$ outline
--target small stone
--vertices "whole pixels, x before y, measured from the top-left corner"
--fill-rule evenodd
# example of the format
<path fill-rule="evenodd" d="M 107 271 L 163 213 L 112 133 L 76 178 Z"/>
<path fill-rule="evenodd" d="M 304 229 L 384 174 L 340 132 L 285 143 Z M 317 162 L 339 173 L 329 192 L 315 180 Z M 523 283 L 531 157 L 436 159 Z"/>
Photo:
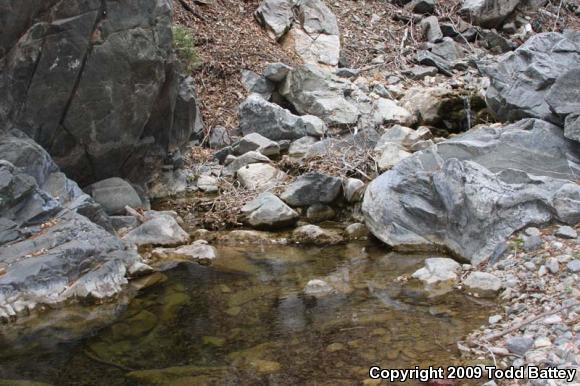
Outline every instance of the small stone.
<path fill-rule="evenodd" d="M 488 319 L 489 324 L 495 324 L 502 320 L 503 317 L 500 315 L 492 315 L 494 316 L 490 316 Z"/>
<path fill-rule="evenodd" d="M 562 323 L 562 319 L 561 316 L 557 315 L 550 315 L 543 319 L 543 323 L 548 325 L 552 325 Z"/>
<path fill-rule="evenodd" d="M 543 245 L 543 241 L 540 236 L 533 235 L 535 236 L 530 236 L 524 237 L 523 241 L 523 249 L 526 251 L 532 251 L 537 249 Z"/>
<path fill-rule="evenodd" d="M 523 265 L 526 269 L 530 271 L 534 271 L 536 269 L 536 265 L 534 263 L 527 261 L 529 262 L 525 262 Z"/>
<path fill-rule="evenodd" d="M 506 348 L 511 352 L 518 355 L 522 356 L 533 347 L 534 343 L 533 339 L 526 337 L 514 337 L 507 340 L 506 344 Z"/>
<path fill-rule="evenodd" d="M 546 261 L 545 266 L 549 272 L 550 271 L 553 275 L 554 274 L 558 273 L 560 269 L 558 259 L 556 258 L 551 258 Z"/>
<path fill-rule="evenodd" d="M 546 275 L 547 271 L 547 270 L 546 266 L 542 265 L 538 271 L 538 276 L 540 277 Z"/>
<path fill-rule="evenodd" d="M 561 226 L 554 232 L 555 236 L 566 239 L 574 239 L 578 237 L 577 231 L 573 228 L 569 226 Z"/>
<path fill-rule="evenodd" d="M 476 293 L 481 296 L 485 296 L 492 297 L 496 295 L 502 287 L 502 282 L 499 278 L 492 274 L 484 272 L 473 272 L 465 279 L 463 284 L 465 285 L 467 291 L 474 293 Z"/>
<path fill-rule="evenodd" d="M 364 182 L 358 179 L 354 178 L 348 178 L 343 181 L 343 193 L 346 200 L 351 203 L 361 201 L 364 191 L 365 186 Z"/>
<path fill-rule="evenodd" d="M 541 348 L 548 347 L 552 346 L 552 343 L 549 338 L 545 337 L 538 337 L 534 342 L 534 348 Z"/>
<path fill-rule="evenodd" d="M 580 260 L 573 260 L 567 263 L 567 269 L 571 272 L 575 273 L 580 272 Z"/>
<path fill-rule="evenodd" d="M 529 236 L 540 236 L 541 234 L 540 230 L 538 228 L 534 227 L 529 227 L 525 229 L 524 233 Z"/>
<path fill-rule="evenodd" d="M 306 295 L 317 297 L 322 297 L 328 295 L 334 291 L 333 287 L 326 282 L 322 280 L 318 279 L 313 279 L 308 282 L 303 290 Z"/>

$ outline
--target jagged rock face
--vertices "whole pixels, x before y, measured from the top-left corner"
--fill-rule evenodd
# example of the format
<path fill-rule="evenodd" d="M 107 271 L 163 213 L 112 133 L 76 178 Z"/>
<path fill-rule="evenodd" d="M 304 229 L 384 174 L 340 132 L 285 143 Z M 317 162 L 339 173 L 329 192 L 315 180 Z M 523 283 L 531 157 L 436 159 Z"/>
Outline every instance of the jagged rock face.
<path fill-rule="evenodd" d="M 83 185 L 101 179 L 116 175 L 131 176 L 136 164 L 142 168 L 145 155 L 156 153 L 160 155 L 189 139 L 195 124 L 195 99 L 187 89 L 187 82 L 176 75 L 172 59 L 171 4 L 169 0 L 142 0 L 127 2 L 104 0 L 78 0 L 13 2 L 9 0 L 0 0 L 0 9 L 7 10 L 0 42 L 0 130 L 16 128 L 25 132 L 46 149 L 65 173 Z M 138 176 L 146 174 L 141 170 Z"/>
<path fill-rule="evenodd" d="M 506 55 L 496 64 L 482 68 L 483 73 L 490 77 L 490 86 L 487 91 L 486 100 L 490 110 L 500 121 L 514 121 L 524 118 L 530 117 L 543 119 L 562 126 L 565 118 L 572 108 L 577 107 L 580 94 L 578 87 L 578 63 L 580 63 L 580 32 L 576 31 L 569 34 L 547 33 L 535 35 L 515 51 Z"/>
<path fill-rule="evenodd" d="M 444 248 L 460 257 L 477 264 L 494 256 L 512 233 L 530 224 L 537 224 L 554 220 L 574 224 L 580 221 L 580 188 L 575 181 L 580 170 L 579 145 L 565 138 L 560 128 L 539 120 L 524 120 L 515 124 L 500 128 L 478 128 L 407 158 L 372 182 L 367 188 L 363 203 L 363 210 L 367 225 L 373 234 L 386 243 L 400 249 L 411 248 L 435 249 Z"/>
<path fill-rule="evenodd" d="M 119 293 L 127 282 L 126 275 L 127 269 L 140 260 L 139 255 L 114 236 L 111 223 L 102 208 L 61 172 L 44 149 L 20 132 L 15 131 L 0 137 L 0 264 L 5 271 L 0 277 L 0 319 L 12 317 L 26 309 L 32 309 L 38 304 L 49 304 L 58 303 L 77 297 L 105 298 Z"/>

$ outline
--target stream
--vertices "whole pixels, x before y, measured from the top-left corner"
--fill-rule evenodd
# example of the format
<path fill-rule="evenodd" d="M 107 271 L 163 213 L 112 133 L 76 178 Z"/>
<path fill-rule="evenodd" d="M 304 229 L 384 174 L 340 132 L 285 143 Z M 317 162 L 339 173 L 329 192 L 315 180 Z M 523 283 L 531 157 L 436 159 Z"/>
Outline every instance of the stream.
<path fill-rule="evenodd" d="M 410 274 L 420 267 L 425 256 L 393 253 L 373 242 L 318 248 L 302 248 L 291 246 L 218 247 L 218 257 L 210 267 L 187 262 L 156 276 L 156 283 L 140 291 L 136 296 L 97 306 L 75 305 L 45 312 L 38 318 L 3 326 L 0 335 L 0 379 L 23 379 L 57 385 L 130 385 L 153 384 L 189 385 L 286 385 L 309 384 L 356 385 L 367 379 L 369 366 L 379 365 L 385 368 L 412 368 L 416 366 L 445 366 L 462 363 L 455 342 L 483 324 L 496 308 L 495 304 L 454 292 L 444 297 L 429 299 L 423 293 L 396 280 L 400 275 Z M 335 289 L 334 293 L 318 298 L 305 295 L 303 289 L 311 279 L 323 279 Z"/>

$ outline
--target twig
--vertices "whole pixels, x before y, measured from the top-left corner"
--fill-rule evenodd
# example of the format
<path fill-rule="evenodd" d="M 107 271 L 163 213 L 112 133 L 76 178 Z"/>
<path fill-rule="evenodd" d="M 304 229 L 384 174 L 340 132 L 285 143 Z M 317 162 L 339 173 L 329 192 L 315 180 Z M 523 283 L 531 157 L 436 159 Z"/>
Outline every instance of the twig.
<path fill-rule="evenodd" d="M 569 305 L 561 307 L 551 311 L 549 311 L 533 317 L 527 320 L 517 324 L 508 329 L 498 333 L 488 335 L 482 338 L 487 341 L 492 341 L 497 339 L 514 331 L 516 331 L 525 326 L 538 320 L 550 315 L 558 313 L 562 311 L 573 307 L 580 306 L 580 300 Z"/>

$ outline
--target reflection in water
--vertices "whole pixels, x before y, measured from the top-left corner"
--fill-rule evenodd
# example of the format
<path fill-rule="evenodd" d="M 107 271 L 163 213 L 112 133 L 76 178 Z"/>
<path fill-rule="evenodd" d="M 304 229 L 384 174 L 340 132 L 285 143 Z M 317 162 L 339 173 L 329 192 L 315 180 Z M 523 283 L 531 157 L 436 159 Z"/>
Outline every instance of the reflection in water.
<path fill-rule="evenodd" d="M 331 248 L 259 247 L 220 248 L 218 260 L 210 268 L 188 263 L 166 273 L 169 279 L 143 291 L 127 305 L 106 305 L 95 309 L 77 308 L 89 314 L 102 316 L 89 323 L 77 317 L 55 325 L 35 328 L 33 335 L 30 328 L 7 326 L 0 337 L 0 379 L 27 379 L 62 385 L 180 384 L 184 385 L 259 384 L 287 385 L 302 384 L 359 384 L 368 377 L 368 369 L 372 364 L 392 368 L 451 364 L 459 362 L 455 341 L 483 323 L 494 307 L 484 307 L 457 293 L 435 301 L 403 291 L 394 279 L 403 273 L 411 273 L 420 266 L 424 257 L 389 253 L 370 245 L 350 244 Z M 311 279 L 322 279 L 332 286 L 334 292 L 324 297 L 314 298 L 303 294 L 302 289 Z M 40 336 L 51 337 L 52 344 L 37 345 Z M 55 320 L 57 313 L 45 313 L 40 321 Z"/>

